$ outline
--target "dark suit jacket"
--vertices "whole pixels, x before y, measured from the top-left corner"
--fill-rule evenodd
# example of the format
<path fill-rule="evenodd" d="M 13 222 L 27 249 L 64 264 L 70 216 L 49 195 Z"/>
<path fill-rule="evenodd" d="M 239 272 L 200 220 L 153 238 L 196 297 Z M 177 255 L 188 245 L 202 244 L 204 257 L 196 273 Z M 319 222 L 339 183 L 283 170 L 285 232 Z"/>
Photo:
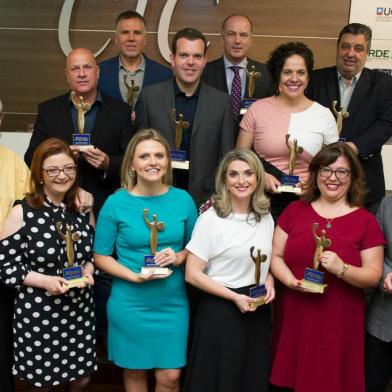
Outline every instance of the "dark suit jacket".
<path fill-rule="evenodd" d="M 91 143 L 109 156 L 109 167 L 106 174 L 101 170 L 96 169 L 89 164 L 81 157 L 78 162 L 80 186 L 93 194 L 95 200 L 94 205 L 94 212 L 96 217 L 99 210 L 106 199 L 111 193 L 120 186 L 119 174 L 123 157 L 128 143 L 132 135 L 131 116 L 131 110 L 128 105 L 102 94 L 103 105 L 98 107 L 91 139 Z M 72 134 L 78 132 L 74 130 L 69 101 L 69 93 L 38 104 L 38 113 L 30 143 L 24 157 L 28 166 L 30 166 L 34 151 L 41 142 L 50 137 L 57 137 L 72 145 Z"/>
<path fill-rule="evenodd" d="M 190 153 L 190 166 L 188 191 L 196 201 L 205 200 L 214 191 L 214 178 L 216 169 L 221 159 L 234 145 L 234 127 L 231 108 L 230 97 L 226 94 L 202 82 L 199 95 L 192 131 Z M 140 98 L 139 112 L 137 117 L 139 128 L 153 128 L 159 131 L 168 141 L 171 147 L 174 148 L 175 129 L 171 117 L 171 109 L 175 107 L 175 103 L 173 79 L 143 89 Z"/>
<path fill-rule="evenodd" d="M 111 97 L 123 101 L 119 86 L 119 56 L 116 56 L 100 63 L 100 75 L 98 85 L 100 90 Z M 146 61 L 144 78 L 142 87 L 144 87 L 164 81 L 173 78 L 172 70 L 144 56 Z"/>
<path fill-rule="evenodd" d="M 392 135 L 392 77 L 383 73 L 364 68 L 355 88 L 348 107 L 349 117 L 344 122 L 341 136 L 354 143 L 359 151 L 359 155 L 364 167 L 369 192 L 366 199 L 368 205 L 379 202 L 385 196 L 385 185 L 381 152 L 382 146 Z M 340 94 L 336 67 L 331 67 L 314 71 L 311 76 L 311 80 L 306 94 L 312 99 L 331 109 L 332 101 L 337 100 L 340 104 Z"/>
<path fill-rule="evenodd" d="M 223 56 L 206 64 L 202 77 L 205 82 L 218 89 L 227 93 L 228 93 L 224 61 Z M 272 81 L 268 70 L 265 64 L 253 60 L 248 57 L 248 66 L 255 66 L 257 71 L 261 72 L 261 76 L 259 79 L 255 79 L 255 90 L 253 98 L 255 99 L 259 99 L 273 95 Z M 245 97 L 248 97 L 248 85 L 249 81 L 247 76 L 246 80 Z"/>

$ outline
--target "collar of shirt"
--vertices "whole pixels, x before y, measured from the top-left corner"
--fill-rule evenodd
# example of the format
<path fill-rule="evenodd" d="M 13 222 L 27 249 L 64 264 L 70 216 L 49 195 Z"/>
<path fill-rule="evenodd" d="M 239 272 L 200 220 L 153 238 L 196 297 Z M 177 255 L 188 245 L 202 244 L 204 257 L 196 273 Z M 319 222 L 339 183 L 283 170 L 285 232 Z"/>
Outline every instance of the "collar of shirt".
<path fill-rule="evenodd" d="M 231 67 L 235 66 L 239 66 L 240 67 L 239 72 L 241 80 L 241 93 L 242 97 L 244 97 L 246 84 L 246 69 L 248 62 L 247 58 L 243 59 L 239 64 L 233 64 L 224 56 L 223 58 L 225 69 L 227 86 L 229 95 L 231 93 L 231 89 L 232 83 L 234 77 L 234 73 Z"/>
<path fill-rule="evenodd" d="M 340 105 L 343 109 L 347 111 L 353 92 L 362 72 L 360 72 L 357 74 L 350 80 L 349 84 L 346 83 L 346 79 L 343 77 L 339 71 L 337 71 L 338 75 L 338 80 L 340 96 Z"/>
<path fill-rule="evenodd" d="M 100 92 L 100 90 L 97 90 L 96 98 L 92 106 L 94 106 L 97 102 L 103 105 L 103 101 L 102 96 Z M 68 97 L 69 103 L 73 105 L 71 95 L 71 91 L 69 94 L 69 99 Z"/>
<path fill-rule="evenodd" d="M 181 95 L 185 97 L 186 98 L 191 98 L 195 96 L 198 97 L 200 93 L 201 83 L 200 81 L 199 84 L 197 88 L 191 96 L 188 96 L 184 93 L 186 92 L 181 91 L 177 83 L 175 78 L 173 78 L 174 96 L 176 97 Z"/>
<path fill-rule="evenodd" d="M 128 71 L 121 61 L 121 59 L 119 56 L 119 70 L 123 70 L 125 72 L 131 74 L 129 75 L 134 75 L 138 72 L 140 71 L 143 72 L 145 71 L 145 65 L 146 63 L 144 55 L 142 55 L 142 57 L 141 61 L 139 65 L 135 71 Z"/>

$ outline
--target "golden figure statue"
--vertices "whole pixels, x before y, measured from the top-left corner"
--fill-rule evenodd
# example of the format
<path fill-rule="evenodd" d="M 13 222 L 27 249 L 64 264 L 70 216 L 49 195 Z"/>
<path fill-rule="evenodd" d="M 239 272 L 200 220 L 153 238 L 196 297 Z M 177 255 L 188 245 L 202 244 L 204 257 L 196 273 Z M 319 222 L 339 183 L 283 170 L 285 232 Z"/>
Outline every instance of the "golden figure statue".
<path fill-rule="evenodd" d="M 261 264 L 265 262 L 267 260 L 267 256 L 263 254 L 262 256 L 261 251 L 262 250 L 258 249 L 256 250 L 257 254 L 255 256 L 253 252 L 254 252 L 255 247 L 253 245 L 250 249 L 250 256 L 253 261 L 255 264 L 255 284 L 257 287 L 260 283 L 261 269 Z"/>
<path fill-rule="evenodd" d="M 313 236 L 315 240 L 316 244 L 316 249 L 314 254 L 313 263 L 313 267 L 316 271 L 318 269 L 320 262 L 320 258 L 323 251 L 324 247 L 330 247 L 332 243 L 331 239 L 326 238 L 326 232 L 325 230 L 321 230 L 321 234 L 319 237 L 317 234 L 317 229 L 319 225 L 318 223 L 313 223 L 312 226 Z"/>
<path fill-rule="evenodd" d="M 303 152 L 303 147 L 299 146 L 298 147 L 297 139 L 294 139 L 292 143 L 289 142 L 290 134 L 285 135 L 286 143 L 286 144 L 290 152 L 289 163 L 289 175 L 293 175 L 295 167 L 297 158 L 297 155 Z"/>
<path fill-rule="evenodd" d="M 150 244 L 151 254 L 154 255 L 156 254 L 158 243 L 158 237 L 157 239 L 158 232 L 163 230 L 165 226 L 163 222 L 158 222 L 156 213 L 152 215 L 153 220 L 151 221 L 148 220 L 148 209 L 144 209 L 143 211 L 144 219 L 145 222 L 150 231 Z"/>
<path fill-rule="evenodd" d="M 73 91 L 71 91 L 71 99 L 73 104 L 77 111 L 78 117 L 78 128 L 79 134 L 83 134 L 84 133 L 85 121 L 85 113 L 86 113 L 91 109 L 91 105 L 87 103 L 85 103 L 83 97 L 79 95 L 79 102 L 76 102 L 75 99 L 76 93 Z"/>
<path fill-rule="evenodd" d="M 179 150 L 181 146 L 182 138 L 183 134 L 183 130 L 189 128 L 190 124 L 189 122 L 184 120 L 184 118 L 183 114 L 179 114 L 178 117 L 178 121 L 177 118 L 176 113 L 176 109 L 172 109 L 172 119 L 175 126 L 175 145 L 177 150 Z"/>
<path fill-rule="evenodd" d="M 135 85 L 135 82 L 132 78 L 131 81 L 131 85 L 128 85 L 127 79 L 127 75 L 124 75 L 124 83 L 127 88 L 127 103 L 132 107 L 133 107 L 134 97 L 135 92 L 141 91 L 140 90 L 140 86 Z"/>
<path fill-rule="evenodd" d="M 349 112 L 345 111 L 341 108 L 341 109 L 339 112 L 337 109 L 338 100 L 337 102 L 336 100 L 332 102 L 332 109 L 334 114 L 336 118 L 336 122 L 338 130 L 338 134 L 340 135 L 342 130 L 344 118 L 345 119 L 349 117 Z"/>
<path fill-rule="evenodd" d="M 74 241 L 78 241 L 80 238 L 80 234 L 81 233 L 77 232 L 72 233 L 71 229 L 72 229 L 71 225 L 66 224 L 66 230 L 65 234 L 61 231 L 62 227 L 62 223 L 57 221 L 56 226 L 57 230 L 62 239 L 66 241 L 66 253 L 69 265 L 71 268 L 74 264 L 74 247 L 73 243 Z"/>
<path fill-rule="evenodd" d="M 257 71 L 256 72 L 256 68 L 253 64 L 250 68 L 250 72 L 246 66 L 245 70 L 247 75 L 249 79 L 248 86 L 248 98 L 252 98 L 254 93 L 255 87 L 255 79 L 257 79 L 261 77 L 261 73 Z"/>

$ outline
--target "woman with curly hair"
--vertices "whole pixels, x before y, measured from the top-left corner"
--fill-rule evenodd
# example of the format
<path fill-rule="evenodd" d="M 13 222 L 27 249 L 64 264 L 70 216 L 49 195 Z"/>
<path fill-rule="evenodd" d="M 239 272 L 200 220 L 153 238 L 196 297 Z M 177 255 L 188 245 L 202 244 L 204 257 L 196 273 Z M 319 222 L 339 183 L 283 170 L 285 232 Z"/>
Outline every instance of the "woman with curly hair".
<path fill-rule="evenodd" d="M 271 193 L 271 210 L 273 217 L 277 218 L 290 201 L 298 199 L 296 193 L 280 193 L 279 186 L 281 185 L 282 175 L 293 174 L 299 177 L 300 184 L 305 182 L 308 177 L 308 165 L 312 158 L 321 148 L 325 144 L 329 144 L 338 140 L 337 127 L 332 113 L 326 108 L 306 97 L 305 92 L 314 63 L 312 51 L 302 42 L 289 42 L 278 47 L 271 53 L 267 65 L 271 75 L 276 91 L 274 96 L 259 100 L 251 106 L 240 123 L 240 131 L 237 143 L 237 148 L 252 148 L 262 160 L 266 171 L 266 190 Z M 297 151 L 296 161 L 290 158 L 289 146 L 293 147 L 296 143 Z M 293 166 L 293 173 L 289 173 L 290 166 Z"/>
<path fill-rule="evenodd" d="M 223 391 L 227 392 L 248 391 L 267 391 L 269 367 L 268 363 L 271 314 L 269 303 L 274 299 L 274 286 L 272 277 L 268 273 L 272 243 L 273 221 L 269 211 L 269 199 L 264 195 L 265 174 L 259 159 L 253 152 L 244 149 L 230 151 L 220 164 L 215 181 L 216 192 L 213 198 L 213 206 L 203 213 L 198 219 L 190 241 L 186 247 L 189 252 L 186 265 L 186 280 L 201 291 L 195 317 L 194 334 L 191 347 L 185 385 L 185 391 Z M 249 295 L 251 286 L 255 286 L 255 279 L 257 285 L 265 282 L 266 289 L 265 304 L 255 309 L 254 304 L 257 300 Z M 255 261 L 257 249 L 264 256 L 260 275 L 255 274 Z"/>

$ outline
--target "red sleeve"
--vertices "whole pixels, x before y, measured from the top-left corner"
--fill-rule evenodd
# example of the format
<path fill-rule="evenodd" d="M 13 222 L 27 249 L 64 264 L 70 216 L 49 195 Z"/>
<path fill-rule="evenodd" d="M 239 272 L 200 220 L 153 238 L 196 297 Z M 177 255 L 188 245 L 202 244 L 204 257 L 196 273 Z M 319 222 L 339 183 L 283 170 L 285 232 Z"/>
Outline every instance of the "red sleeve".
<path fill-rule="evenodd" d="M 383 233 L 376 219 L 372 214 L 365 210 L 364 209 L 365 214 L 364 221 L 364 230 L 363 235 L 360 246 L 360 250 L 365 250 L 377 246 L 386 244 L 385 238 Z"/>
<path fill-rule="evenodd" d="M 303 204 L 299 201 L 294 201 L 289 204 L 284 210 L 281 214 L 278 219 L 277 224 L 286 234 L 290 234 L 293 228 L 293 224 L 295 223 L 297 214 L 298 214 Z"/>

